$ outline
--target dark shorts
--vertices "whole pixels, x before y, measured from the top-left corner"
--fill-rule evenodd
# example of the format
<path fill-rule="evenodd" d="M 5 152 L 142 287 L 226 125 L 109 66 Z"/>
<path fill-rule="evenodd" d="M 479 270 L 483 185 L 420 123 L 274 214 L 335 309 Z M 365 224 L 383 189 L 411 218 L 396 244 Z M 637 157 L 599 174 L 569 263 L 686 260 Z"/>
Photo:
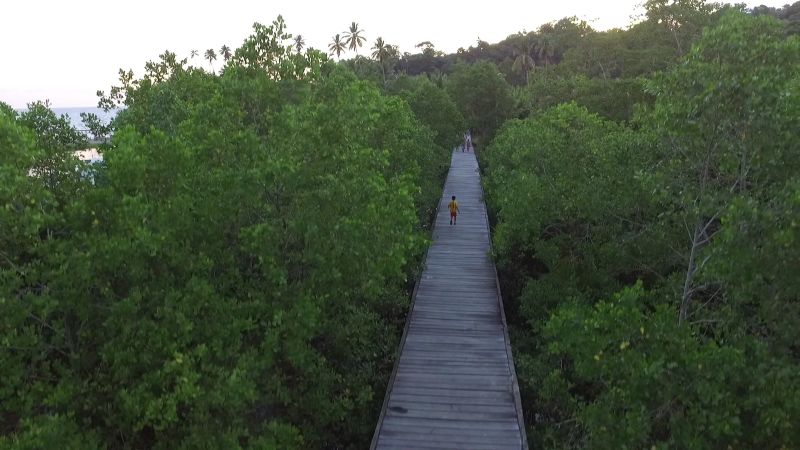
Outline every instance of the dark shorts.
<path fill-rule="evenodd" d="M 457 212 L 451 212 L 450 215 L 451 218 L 456 218 L 457 214 Z"/>

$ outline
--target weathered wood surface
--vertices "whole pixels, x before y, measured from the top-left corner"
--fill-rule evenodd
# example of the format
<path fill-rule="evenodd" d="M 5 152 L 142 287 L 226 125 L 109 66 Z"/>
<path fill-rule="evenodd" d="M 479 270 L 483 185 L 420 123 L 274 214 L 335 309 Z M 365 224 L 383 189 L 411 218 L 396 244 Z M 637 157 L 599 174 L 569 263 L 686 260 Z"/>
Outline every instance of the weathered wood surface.
<path fill-rule="evenodd" d="M 517 384 L 499 294 L 495 269 L 489 255 L 490 247 L 488 224 L 475 154 L 456 151 L 453 155 L 433 234 L 433 243 L 428 252 L 425 267 L 416 289 L 412 308 L 400 348 L 400 355 L 388 387 L 384 404 L 372 443 L 372 449 L 527 449 Z M 456 195 L 460 209 L 456 226 L 450 226 L 448 204 L 452 195 Z"/>

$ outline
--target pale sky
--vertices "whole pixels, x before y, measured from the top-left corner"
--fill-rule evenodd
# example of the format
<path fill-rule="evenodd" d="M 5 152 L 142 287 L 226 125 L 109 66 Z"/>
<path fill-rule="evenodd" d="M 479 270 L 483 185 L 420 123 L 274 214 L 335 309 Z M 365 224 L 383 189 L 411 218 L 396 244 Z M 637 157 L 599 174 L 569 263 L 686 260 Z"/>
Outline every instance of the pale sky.
<path fill-rule="evenodd" d="M 380 36 L 389 44 L 399 45 L 401 51 L 415 52 L 414 44 L 430 40 L 438 49 L 448 53 L 475 44 L 478 38 L 493 43 L 521 30 L 535 30 L 543 23 L 577 15 L 597 29 L 627 27 L 640 12 L 641 0 L 560 0 L 556 1 L 494 0 L 465 0 L 457 2 L 406 0 L 391 2 L 373 0 L 327 1 L 310 0 L 289 2 L 238 0 L 188 2 L 171 0 L 4 0 L 0 17 L 0 100 L 19 108 L 32 101 L 49 99 L 54 107 L 95 106 L 97 89 L 106 90 L 117 81 L 118 68 L 133 69 L 136 76 L 142 74 L 145 61 L 156 59 L 166 49 L 188 58 L 190 50 L 218 49 L 224 44 L 236 49 L 249 33 L 254 22 L 270 24 L 279 13 L 286 19 L 289 33 L 303 35 L 307 45 L 326 51 L 333 35 L 344 31 L 355 20 L 368 38 L 359 53 L 367 54 L 375 39 Z M 779 6 L 791 0 L 764 0 L 747 4 Z M 194 64 L 207 66 L 207 62 L 199 57 Z"/>

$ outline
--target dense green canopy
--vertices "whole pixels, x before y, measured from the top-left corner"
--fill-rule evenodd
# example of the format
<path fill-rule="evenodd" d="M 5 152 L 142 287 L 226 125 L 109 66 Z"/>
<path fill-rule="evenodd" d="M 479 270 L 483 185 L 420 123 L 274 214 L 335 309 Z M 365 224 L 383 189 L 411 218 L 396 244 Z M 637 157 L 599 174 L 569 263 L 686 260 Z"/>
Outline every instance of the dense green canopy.
<path fill-rule="evenodd" d="M 609 121 L 572 102 L 506 125 L 483 153 L 488 202 L 496 220 L 494 240 L 523 397 L 533 447 L 580 448 L 791 448 L 800 444 L 800 380 L 794 375 L 800 371 L 798 275 L 800 249 L 797 229 L 800 162 L 797 126 L 800 109 L 800 38 L 786 37 L 784 25 L 770 17 L 729 12 L 699 37 L 678 66 L 643 83 L 655 102 L 651 108 L 641 108 L 630 126 Z"/>
<path fill-rule="evenodd" d="M 102 167 L 86 168 L 94 177 L 82 176 L 71 150 L 87 145 L 66 121 L 39 104 L 19 117 L 5 108 L 0 117 L 2 147 L 0 297 L 0 437 L 0 446 L 19 448 L 324 448 L 363 448 L 370 437 L 404 318 L 409 286 L 426 240 L 424 232 L 440 194 L 442 177 L 456 133 L 439 135 L 418 119 L 404 100 L 387 95 L 313 51 L 302 55 L 279 43 L 287 38 L 280 20 L 269 27 L 255 25 L 254 32 L 234 54 L 220 76 L 187 66 L 167 52 L 139 80 L 126 73 L 105 103 L 123 102 Z M 457 125 L 458 112 L 444 93 L 419 106 L 422 113 L 445 105 L 454 117 L 436 117 L 436 121 Z"/>
<path fill-rule="evenodd" d="M 471 128 L 482 170 L 493 239 L 531 448 L 794 448 L 800 446 L 800 175 L 800 49 L 798 4 L 747 11 L 700 0 L 649 0 L 642 20 L 625 30 L 598 31 L 571 17 L 445 56 L 426 40 L 419 55 L 401 54 L 379 37 L 371 54 L 335 63 L 288 33 L 283 19 L 255 27 L 239 48 L 206 51 L 210 71 L 166 51 L 139 76 L 120 70 L 120 85 L 99 93 L 101 107 L 121 109 L 109 127 L 90 114 L 83 118 L 95 138 L 114 136 L 101 147 L 102 164 L 81 163 L 73 153 L 90 145 L 85 136 L 39 101 L 20 113 L 0 102 L 0 447 L 16 449 L 165 448 L 366 449 L 373 432 L 452 149 Z M 371 40 L 353 21 L 346 42 L 336 35 L 330 50 L 338 56 Z"/>

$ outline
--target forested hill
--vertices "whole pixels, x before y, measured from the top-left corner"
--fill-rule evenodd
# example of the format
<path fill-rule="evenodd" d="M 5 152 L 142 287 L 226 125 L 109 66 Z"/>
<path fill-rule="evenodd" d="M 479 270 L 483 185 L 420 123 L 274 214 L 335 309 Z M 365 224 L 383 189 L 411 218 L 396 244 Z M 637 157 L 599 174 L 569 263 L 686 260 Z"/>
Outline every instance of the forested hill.
<path fill-rule="evenodd" d="M 704 1 L 686 0 L 677 1 L 651 0 L 644 3 L 644 15 L 628 28 L 597 31 L 585 22 L 573 17 L 542 24 L 531 24 L 536 31 L 518 32 L 497 43 L 480 42 L 459 49 L 456 53 L 446 54 L 437 50 L 434 43 L 426 41 L 419 43 L 420 54 L 400 53 L 388 43 L 382 43 L 387 49 L 382 62 L 388 75 L 424 75 L 438 83 L 475 63 L 492 63 L 515 92 L 517 107 L 514 112 L 524 115 L 541 111 L 563 102 L 574 101 L 592 111 L 615 120 L 631 119 L 634 104 L 653 101 L 640 82 L 642 78 L 670 68 L 682 61 L 704 29 L 716 23 L 724 12 L 738 8 Z M 784 33 L 796 35 L 800 33 L 800 1 L 780 8 L 758 7 L 746 11 L 748 15 L 773 17 L 785 24 Z M 347 62 L 360 77 L 380 83 L 382 75 L 380 64 L 365 57 L 357 56 Z"/>
<path fill-rule="evenodd" d="M 747 11 L 696 0 L 646 1 L 646 16 L 628 29 L 597 32 L 570 18 L 447 56 L 424 42 L 422 55 L 404 55 L 376 36 L 370 57 L 344 58 L 367 42 L 357 22 L 322 51 L 306 48 L 302 36 L 289 34 L 280 16 L 271 25 L 256 24 L 241 46 L 181 55 L 166 51 L 140 71 L 120 70 L 119 84 L 99 92 L 101 107 L 121 110 L 109 128 L 86 116 L 94 134 L 112 138 L 100 148 L 104 162 L 94 165 L 77 160 L 74 151 L 88 146 L 85 136 L 39 101 L 20 114 L 0 102 L 0 449 L 192 449 L 196 448 L 361 449 L 369 445 L 391 370 L 452 149 L 461 142 L 464 129 L 473 129 L 491 228 L 530 448 L 800 448 L 800 132 L 800 43 L 797 5 Z"/>
<path fill-rule="evenodd" d="M 644 3 L 644 15 L 626 29 L 596 31 L 587 23 L 574 17 L 569 17 L 550 23 L 538 24 L 535 31 L 520 31 L 495 44 L 480 40 L 475 44 L 460 48 L 456 53 L 448 54 L 436 50 L 435 43 L 423 42 L 417 47 L 423 51 L 415 54 L 407 53 L 400 55 L 393 68 L 411 75 L 442 73 L 450 73 L 459 62 L 472 63 L 484 61 L 495 63 L 510 84 L 520 86 L 526 84 L 526 68 L 560 66 L 556 73 L 576 72 L 588 77 L 625 78 L 647 75 L 670 66 L 691 49 L 691 44 L 708 25 L 716 21 L 724 10 L 737 8 L 732 6 L 724 8 L 711 3 L 693 1 L 673 2 L 662 0 L 650 0 Z M 800 1 L 780 8 L 761 6 L 748 11 L 752 16 L 767 15 L 783 21 L 789 34 L 800 34 Z M 673 28 L 664 25 L 674 23 Z"/>

